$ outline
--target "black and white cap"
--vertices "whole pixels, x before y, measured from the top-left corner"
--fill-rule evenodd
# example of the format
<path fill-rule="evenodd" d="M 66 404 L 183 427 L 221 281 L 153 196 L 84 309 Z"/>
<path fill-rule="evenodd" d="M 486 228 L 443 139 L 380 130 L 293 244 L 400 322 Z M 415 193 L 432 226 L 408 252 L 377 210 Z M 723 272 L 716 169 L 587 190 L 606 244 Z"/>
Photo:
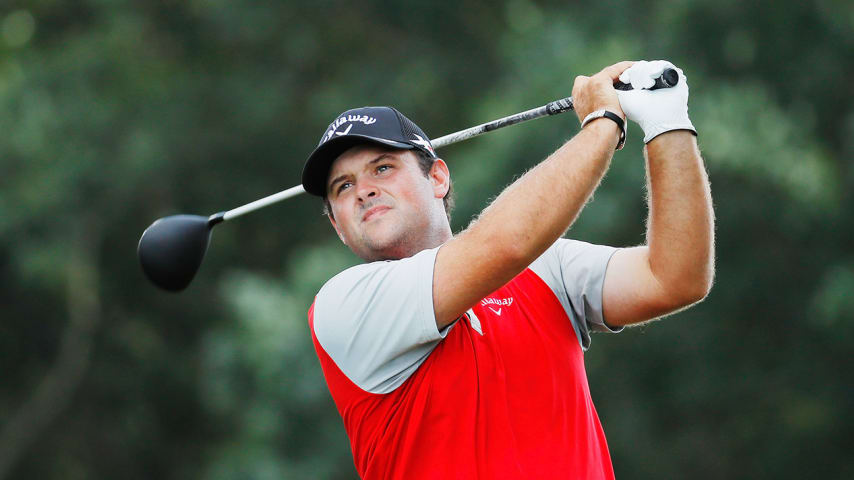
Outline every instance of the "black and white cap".
<path fill-rule="evenodd" d="M 302 183 L 306 192 L 318 196 L 325 196 L 329 170 L 334 160 L 345 151 L 355 145 L 369 143 L 384 145 L 400 149 L 417 149 L 437 158 L 432 145 L 426 134 L 414 123 L 393 107 L 364 107 L 348 110 L 340 114 L 329 126 L 321 138 L 319 144 L 307 159 L 302 174 Z"/>

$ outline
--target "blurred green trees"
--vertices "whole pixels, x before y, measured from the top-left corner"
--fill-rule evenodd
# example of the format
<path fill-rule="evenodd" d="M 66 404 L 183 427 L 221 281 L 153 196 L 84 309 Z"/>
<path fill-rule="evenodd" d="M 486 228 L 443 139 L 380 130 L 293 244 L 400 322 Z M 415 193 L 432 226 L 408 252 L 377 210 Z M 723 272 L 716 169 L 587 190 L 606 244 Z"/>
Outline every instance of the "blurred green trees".
<path fill-rule="evenodd" d="M 320 284 L 358 259 L 336 240 L 315 198 L 294 199 L 218 228 L 198 279 L 181 295 L 162 294 L 144 280 L 134 254 L 139 235 L 155 218 L 175 213 L 211 214 L 297 184 L 303 161 L 335 114 L 353 106 L 388 104 L 400 108 L 434 137 L 569 95 L 573 78 L 626 58 L 669 58 L 686 70 L 691 88 L 691 113 L 711 177 L 717 217 L 718 274 L 713 292 L 703 304 L 659 323 L 596 339 L 586 357 L 590 382 L 619 478 L 852 478 L 853 395 L 850 362 L 854 332 L 854 217 L 848 213 L 854 188 L 854 106 L 846 86 L 854 74 L 854 5 L 849 2 L 601 2 L 582 5 L 524 0 L 444 2 L 261 2 L 212 0 L 133 2 L 29 0 L 0 7 L 0 302 L 0 478 L 354 478 L 349 446 L 311 347 L 305 314 Z M 453 226 L 459 231 L 508 183 L 572 135 L 579 124 L 571 115 L 525 124 L 445 149 L 459 198 Z M 641 131 L 632 125 L 627 147 L 618 153 L 601 188 L 568 236 L 624 247 L 643 242 L 645 211 Z"/>

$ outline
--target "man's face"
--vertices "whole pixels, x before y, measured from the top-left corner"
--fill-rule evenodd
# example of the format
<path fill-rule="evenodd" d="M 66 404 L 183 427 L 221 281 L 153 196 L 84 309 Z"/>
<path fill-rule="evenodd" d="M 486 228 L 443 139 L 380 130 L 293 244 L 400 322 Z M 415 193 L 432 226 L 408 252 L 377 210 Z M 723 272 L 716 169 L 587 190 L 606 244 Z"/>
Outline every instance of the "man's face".
<path fill-rule="evenodd" d="M 417 158 L 412 151 L 391 149 L 370 145 L 360 145 L 347 150 L 332 163 L 327 183 L 327 196 L 332 212 L 330 219 L 340 238 L 358 256 L 368 261 L 405 258 L 427 248 L 438 246 L 451 235 L 442 201 L 450 182 L 447 167 L 442 160 L 437 160 L 426 177 L 420 168 Z"/>

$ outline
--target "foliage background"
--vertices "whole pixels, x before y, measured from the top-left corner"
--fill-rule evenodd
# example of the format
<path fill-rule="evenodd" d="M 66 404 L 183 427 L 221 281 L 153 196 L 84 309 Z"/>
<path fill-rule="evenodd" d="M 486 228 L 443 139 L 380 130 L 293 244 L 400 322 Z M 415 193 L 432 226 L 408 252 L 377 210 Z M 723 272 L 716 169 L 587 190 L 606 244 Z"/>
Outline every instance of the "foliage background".
<path fill-rule="evenodd" d="M 0 478 L 248 478 L 355 478 L 348 443 L 311 347 L 305 313 L 322 282 L 358 260 L 332 234 L 316 198 L 297 198 L 217 229 L 203 267 L 188 290 L 176 296 L 157 291 L 144 280 L 134 253 L 140 233 L 155 219 L 173 213 L 211 214 L 297 184 L 303 160 L 335 114 L 352 106 L 394 104 L 434 137 L 569 95 L 574 75 L 590 74 L 623 58 L 670 58 L 689 75 L 692 114 L 712 182 L 717 219 L 717 279 L 707 301 L 665 321 L 596 339 L 586 357 L 590 383 L 619 478 L 852 478 L 852 354 L 854 307 L 854 217 L 848 213 L 853 201 L 854 108 L 846 85 L 854 75 L 854 3 L 839 0 L 742 2 L 723 0 L 561 2 L 522 0 L 303 2 L 212 0 L 141 2 L 110 0 L 8 0 L 0 4 L 0 438 Z M 458 232 L 501 188 L 576 132 L 578 121 L 569 115 L 518 126 L 445 149 L 459 195 L 453 228 Z M 641 131 L 633 125 L 601 188 L 568 236 L 624 247 L 643 242 L 645 210 Z"/>

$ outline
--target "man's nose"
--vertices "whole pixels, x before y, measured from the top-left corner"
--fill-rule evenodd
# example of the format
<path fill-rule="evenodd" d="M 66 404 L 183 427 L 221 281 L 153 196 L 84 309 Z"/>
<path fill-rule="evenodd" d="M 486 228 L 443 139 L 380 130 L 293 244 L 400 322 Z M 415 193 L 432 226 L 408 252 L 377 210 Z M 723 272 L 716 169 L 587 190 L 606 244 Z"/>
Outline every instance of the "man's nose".
<path fill-rule="evenodd" d="M 371 198 L 378 196 L 379 192 L 378 188 L 374 183 L 369 180 L 363 180 L 358 182 L 357 187 L 357 195 L 361 201 L 365 201 Z"/>

